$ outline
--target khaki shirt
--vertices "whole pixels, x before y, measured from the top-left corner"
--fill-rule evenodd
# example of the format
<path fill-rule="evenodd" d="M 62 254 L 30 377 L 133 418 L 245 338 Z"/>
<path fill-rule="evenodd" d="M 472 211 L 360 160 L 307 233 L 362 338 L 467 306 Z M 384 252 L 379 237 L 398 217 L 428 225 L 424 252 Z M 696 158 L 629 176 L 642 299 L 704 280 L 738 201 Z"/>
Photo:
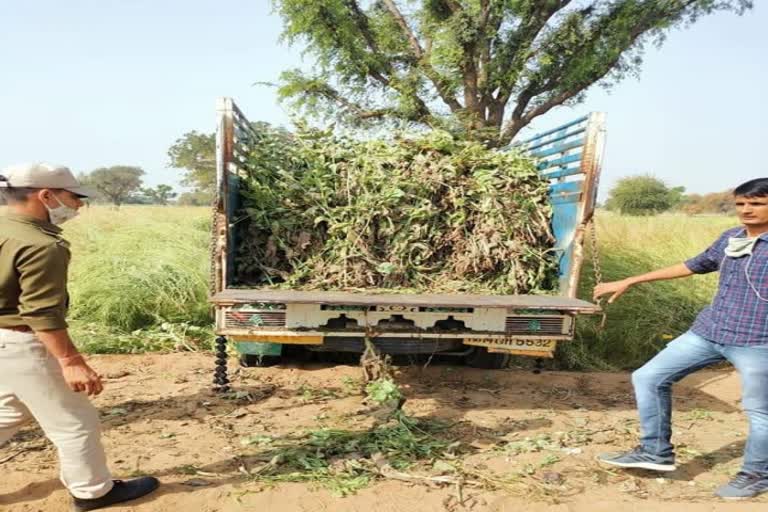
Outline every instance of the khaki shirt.
<path fill-rule="evenodd" d="M 68 305 L 67 278 L 70 259 L 69 245 L 61 236 L 61 229 L 53 224 L 30 217 L 12 214 L 0 217 L 0 328 L 27 326 L 36 331 L 61 330 L 67 327 L 65 318 Z"/>

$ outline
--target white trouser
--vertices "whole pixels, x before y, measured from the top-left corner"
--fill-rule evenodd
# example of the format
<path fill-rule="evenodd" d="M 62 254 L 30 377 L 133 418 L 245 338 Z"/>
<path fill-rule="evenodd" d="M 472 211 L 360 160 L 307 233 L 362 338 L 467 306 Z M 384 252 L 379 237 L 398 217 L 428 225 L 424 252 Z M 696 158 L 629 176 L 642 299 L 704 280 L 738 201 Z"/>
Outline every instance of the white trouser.
<path fill-rule="evenodd" d="M 110 491 L 113 485 L 101 440 L 101 428 L 97 410 L 85 394 L 73 392 L 65 382 L 59 365 L 34 334 L 0 329 L 0 446 L 7 442 L 29 419 L 34 418 L 57 449 L 60 463 L 60 479 L 74 497 L 85 499 L 93 499 L 101 497 Z"/>

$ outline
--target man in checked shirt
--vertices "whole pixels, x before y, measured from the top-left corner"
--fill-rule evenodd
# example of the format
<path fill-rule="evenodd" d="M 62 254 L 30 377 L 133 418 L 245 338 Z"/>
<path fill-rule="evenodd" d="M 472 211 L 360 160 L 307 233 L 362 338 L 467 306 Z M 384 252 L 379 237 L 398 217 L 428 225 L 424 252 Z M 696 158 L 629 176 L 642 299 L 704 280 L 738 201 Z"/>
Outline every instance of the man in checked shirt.
<path fill-rule="evenodd" d="M 599 285 L 594 289 L 594 298 L 609 294 L 611 303 L 633 286 L 645 282 L 672 279 L 719 271 L 719 287 L 712 303 L 701 311 L 690 330 L 671 342 L 668 346 L 632 375 L 641 426 L 640 446 L 627 453 L 600 455 L 599 460 L 604 463 L 625 468 L 639 468 L 658 471 L 676 470 L 674 450 L 671 441 L 671 388 L 673 383 L 702 368 L 724 361 L 730 362 L 740 374 L 742 383 L 742 403 L 749 421 L 749 431 L 741 471 L 728 483 L 717 489 L 716 496 L 728 499 L 746 499 L 768 491 L 768 178 L 760 178 L 744 183 L 735 189 L 734 196 L 737 213 L 742 226 L 727 230 L 703 253 L 683 263 L 649 273 Z"/>

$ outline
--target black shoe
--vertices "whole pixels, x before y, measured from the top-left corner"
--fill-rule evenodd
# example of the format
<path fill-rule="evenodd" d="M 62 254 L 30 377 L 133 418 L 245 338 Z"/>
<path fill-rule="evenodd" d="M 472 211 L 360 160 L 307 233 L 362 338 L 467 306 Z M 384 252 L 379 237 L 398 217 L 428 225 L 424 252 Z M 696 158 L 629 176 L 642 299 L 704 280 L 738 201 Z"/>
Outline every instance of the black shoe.
<path fill-rule="evenodd" d="M 96 499 L 86 499 L 74 498 L 74 512 L 82 512 L 104 508 L 112 505 L 136 499 L 144 496 L 152 492 L 158 488 L 159 482 L 155 477 L 143 477 L 127 481 L 117 480 L 114 481 L 114 487 L 105 495 Z"/>

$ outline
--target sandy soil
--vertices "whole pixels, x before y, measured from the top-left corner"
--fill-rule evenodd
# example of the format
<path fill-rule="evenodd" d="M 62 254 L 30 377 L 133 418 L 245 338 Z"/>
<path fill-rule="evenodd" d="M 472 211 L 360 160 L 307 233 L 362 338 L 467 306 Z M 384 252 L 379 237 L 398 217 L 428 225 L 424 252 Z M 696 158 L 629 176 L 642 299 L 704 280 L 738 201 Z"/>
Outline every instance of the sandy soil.
<path fill-rule="evenodd" d="M 462 488 L 382 479 L 354 495 L 341 498 L 316 485 L 293 483 L 268 485 L 250 480 L 244 473 L 263 463 L 251 457 L 254 450 L 240 441 L 254 433 L 278 438 L 326 426 L 358 430 L 365 419 L 353 413 L 361 409 L 361 399 L 348 384 L 359 376 L 359 367 L 308 364 L 237 370 L 233 376 L 235 396 L 221 397 L 209 392 L 212 357 L 198 354 L 94 356 L 91 363 L 108 378 L 106 392 L 95 400 L 103 415 L 105 444 L 116 478 L 148 473 L 158 476 L 164 485 L 156 494 L 133 504 L 109 510 L 147 512 L 184 510 L 206 512 L 251 510 L 288 511 L 556 511 L 702 511 L 765 511 L 768 497 L 734 504 L 713 499 L 711 491 L 738 470 L 747 424 L 739 409 L 739 377 L 731 370 L 706 371 L 686 379 L 675 388 L 675 440 L 678 446 L 679 469 L 663 478 L 647 472 L 608 471 L 593 461 L 597 453 L 632 447 L 637 426 L 628 373 L 587 374 L 548 372 L 538 375 L 521 370 L 487 372 L 452 366 L 404 367 L 397 371 L 408 400 L 404 408 L 409 415 L 447 420 L 455 426 L 450 431 L 468 449 L 463 466 L 481 475 L 521 475 L 513 488 L 495 490 L 468 484 Z M 57 454 L 33 424 L 0 450 L 3 477 L 0 481 L 0 510 L 58 512 L 71 509 L 68 496 L 57 479 Z M 545 437 L 561 440 L 558 447 L 512 453 L 502 448 L 512 443 L 529 447 Z"/>

